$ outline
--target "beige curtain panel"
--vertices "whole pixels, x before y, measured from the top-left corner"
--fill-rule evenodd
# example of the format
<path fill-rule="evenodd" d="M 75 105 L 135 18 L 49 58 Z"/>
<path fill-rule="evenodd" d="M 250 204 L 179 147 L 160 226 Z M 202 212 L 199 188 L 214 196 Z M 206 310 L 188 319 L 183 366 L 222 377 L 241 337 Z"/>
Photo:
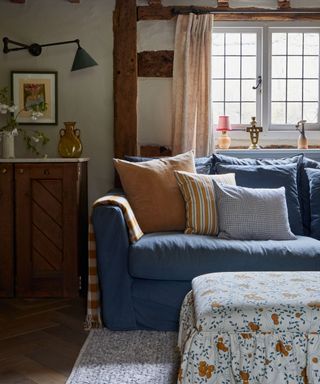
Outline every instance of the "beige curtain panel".
<path fill-rule="evenodd" d="M 211 49 L 213 21 L 213 15 L 198 15 L 190 14 L 188 15 L 179 15 L 177 21 L 175 39 L 175 48 L 173 72 L 173 130 L 172 145 L 174 154 L 185 152 L 191 149 L 195 150 L 196 156 L 205 156 L 213 152 L 213 129 L 211 119 Z"/>

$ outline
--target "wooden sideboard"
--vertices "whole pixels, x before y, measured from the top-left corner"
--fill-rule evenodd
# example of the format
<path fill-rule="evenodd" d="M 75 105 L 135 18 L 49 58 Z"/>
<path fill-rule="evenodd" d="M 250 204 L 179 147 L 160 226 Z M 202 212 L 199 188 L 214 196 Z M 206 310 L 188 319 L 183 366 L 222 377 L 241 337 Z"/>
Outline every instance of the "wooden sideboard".
<path fill-rule="evenodd" d="M 11 160 L 0 160 L 0 297 L 73 297 L 78 295 L 82 276 L 85 278 L 87 261 L 87 234 L 88 226 L 87 181 L 87 159 L 15 159 Z"/>

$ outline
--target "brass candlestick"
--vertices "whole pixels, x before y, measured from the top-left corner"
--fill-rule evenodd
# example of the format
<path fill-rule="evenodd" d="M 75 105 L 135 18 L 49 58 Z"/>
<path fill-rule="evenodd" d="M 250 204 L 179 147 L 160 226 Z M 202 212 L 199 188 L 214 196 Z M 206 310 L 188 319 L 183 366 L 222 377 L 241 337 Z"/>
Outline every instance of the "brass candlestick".
<path fill-rule="evenodd" d="M 246 131 L 250 133 L 250 138 L 251 144 L 248 149 L 260 149 L 260 146 L 258 145 L 259 137 L 259 133 L 263 131 L 263 128 L 261 127 L 257 127 L 256 117 L 252 117 L 252 121 L 250 122 L 251 126 L 246 128 Z"/>

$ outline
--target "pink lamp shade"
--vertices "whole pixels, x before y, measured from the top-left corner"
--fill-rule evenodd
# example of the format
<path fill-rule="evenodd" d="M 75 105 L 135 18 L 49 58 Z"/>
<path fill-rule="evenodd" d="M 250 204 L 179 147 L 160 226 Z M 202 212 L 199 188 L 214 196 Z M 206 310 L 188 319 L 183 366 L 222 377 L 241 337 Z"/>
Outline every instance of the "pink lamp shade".
<path fill-rule="evenodd" d="M 217 128 L 216 130 L 219 131 L 228 131 L 232 130 L 229 118 L 229 116 L 219 116 Z"/>

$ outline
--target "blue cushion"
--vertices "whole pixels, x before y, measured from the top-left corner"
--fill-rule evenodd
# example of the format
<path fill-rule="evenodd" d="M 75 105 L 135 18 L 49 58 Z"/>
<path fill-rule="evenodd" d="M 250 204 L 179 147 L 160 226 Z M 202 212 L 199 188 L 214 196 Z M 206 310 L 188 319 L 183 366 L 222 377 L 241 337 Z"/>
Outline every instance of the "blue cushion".
<path fill-rule="evenodd" d="M 304 157 L 298 170 L 298 187 L 302 212 L 303 226 L 305 235 L 310 235 L 311 231 L 310 225 L 311 221 L 310 202 L 310 189 L 308 176 L 305 169 L 307 168 L 320 169 L 320 163 L 311 159 Z"/>
<path fill-rule="evenodd" d="M 219 239 L 215 237 L 202 235 L 190 235 L 170 232 L 172 233 L 154 233 L 145 235 L 137 242 L 129 247 L 129 273 L 136 278 L 149 279 L 185 281 L 190 280 L 199 275 L 212 272 L 236 271 L 307 270 L 320 270 L 320 241 L 309 237 L 298 236 L 296 241 L 285 240 L 281 241 L 268 240 L 264 241 L 249 241 Z"/>
<path fill-rule="evenodd" d="M 196 170 L 198 174 L 210 174 L 211 169 L 212 165 L 212 160 L 210 155 L 209 157 L 207 157 L 195 158 L 195 164 Z M 124 159 L 131 162 L 141 162 L 153 160 L 154 158 L 147 157 L 133 156 L 126 156 L 128 155 L 124 156 Z"/>
<path fill-rule="evenodd" d="M 303 157 L 303 155 L 298 155 L 286 158 L 274 159 L 267 159 L 269 158 L 264 159 L 260 158 L 256 159 L 250 158 L 239 158 L 217 154 L 212 154 L 212 162 L 211 173 L 213 174 L 217 173 L 217 164 L 219 163 L 233 165 L 276 165 L 297 164 L 301 164 Z"/>
<path fill-rule="evenodd" d="M 314 169 L 306 168 L 305 170 L 309 180 L 310 194 L 310 205 L 311 221 L 310 228 L 311 236 L 316 238 L 320 240 L 320 169 Z"/>
<path fill-rule="evenodd" d="M 277 165 L 248 165 L 244 166 L 234 165 L 226 165 L 217 163 L 216 167 L 217 173 L 235 173 L 237 185 L 250 188 L 276 188 L 285 187 L 286 191 L 286 198 L 290 225 L 292 232 L 297 235 L 302 235 L 303 231 L 302 220 L 298 195 L 297 182 L 297 164 Z"/>
<path fill-rule="evenodd" d="M 296 238 L 293 234 L 290 229 L 288 218 L 288 211 L 286 202 L 285 187 L 264 189 L 258 188 L 249 188 L 232 185 L 217 184 L 213 179 L 215 191 L 218 214 L 219 230 L 219 238 L 229 239 L 250 240 L 295 240 Z"/>

